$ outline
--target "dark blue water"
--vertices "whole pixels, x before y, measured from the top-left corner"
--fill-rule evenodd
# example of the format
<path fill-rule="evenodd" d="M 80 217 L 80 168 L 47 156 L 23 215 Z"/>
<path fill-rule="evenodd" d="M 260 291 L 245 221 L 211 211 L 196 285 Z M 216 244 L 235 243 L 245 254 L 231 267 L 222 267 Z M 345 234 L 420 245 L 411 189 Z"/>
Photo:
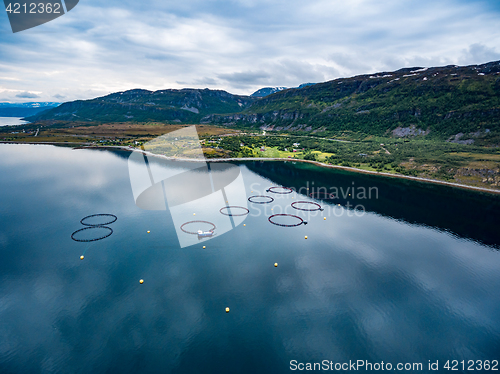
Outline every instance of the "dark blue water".
<path fill-rule="evenodd" d="M 426 373 L 429 360 L 439 363 L 440 373 L 447 360 L 500 360 L 500 270 L 498 197 L 452 189 L 345 173 L 292 163 L 241 163 L 247 196 L 263 193 L 270 185 L 309 186 L 355 186 L 378 187 L 378 198 L 330 201 L 313 200 L 299 194 L 276 196 L 273 205 L 249 205 L 250 212 L 243 224 L 225 234 L 181 250 L 169 211 L 143 211 L 134 204 L 125 152 L 78 150 L 48 146 L 0 145 L 0 373 L 290 373 L 290 361 L 305 362 L 367 360 L 373 363 L 422 363 Z M 104 240 L 86 243 L 72 241 L 71 234 L 82 227 L 80 219 L 93 213 L 113 213 L 119 218 L 110 226 L 114 233 Z M 266 217 L 282 211 L 292 212 L 308 222 L 293 229 L 270 225 Z M 321 212 L 290 211 L 289 204 L 297 200 L 318 201 L 326 210 Z M 358 206 L 357 210 L 346 210 L 348 201 Z"/>

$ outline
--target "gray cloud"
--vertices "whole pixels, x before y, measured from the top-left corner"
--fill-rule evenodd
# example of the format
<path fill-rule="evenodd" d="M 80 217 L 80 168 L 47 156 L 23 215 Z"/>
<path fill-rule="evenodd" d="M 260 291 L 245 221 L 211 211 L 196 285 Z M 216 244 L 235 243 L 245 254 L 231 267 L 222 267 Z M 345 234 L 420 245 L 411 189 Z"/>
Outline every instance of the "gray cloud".
<path fill-rule="evenodd" d="M 492 61 L 500 59 L 500 53 L 495 50 L 497 49 L 487 47 L 484 45 L 479 43 L 475 43 L 470 45 L 468 49 L 464 50 L 462 57 L 460 61 L 464 64 L 474 64 L 474 61 Z"/>
<path fill-rule="evenodd" d="M 39 98 L 40 96 L 36 94 L 28 92 L 23 92 L 16 94 L 15 97 L 20 98 Z"/>
<path fill-rule="evenodd" d="M 351 53 L 342 53 L 336 52 L 328 56 L 328 60 L 334 63 L 339 69 L 344 70 L 349 70 L 369 72 L 371 69 L 369 62 L 362 58 L 362 56 Z"/>
<path fill-rule="evenodd" d="M 211 86 L 217 86 L 219 82 L 218 80 L 212 78 L 206 77 L 200 79 L 196 79 L 192 82 L 197 86 L 204 86 L 202 85 Z M 180 82 L 176 82 L 180 84 L 182 83 Z"/>
<path fill-rule="evenodd" d="M 57 94 L 53 95 L 53 98 L 59 99 L 61 100 L 65 98 L 66 96 L 60 94 Z"/>
<path fill-rule="evenodd" d="M 249 94 L 263 86 L 295 86 L 301 83 L 319 81 L 410 66 L 483 63 L 500 57 L 495 47 L 500 45 L 499 8 L 482 1 L 444 0 L 439 2 L 424 0 L 416 8 L 410 0 L 335 2 L 324 0 L 299 1 L 231 0 L 169 2 L 150 0 L 146 8 L 136 2 L 112 0 L 104 2 L 89 0 L 81 3 L 65 16 L 41 26 L 13 35 L 6 23 L 0 25 L 0 77 L 10 78 L 1 81 L 0 94 L 13 102 L 20 91 L 43 92 L 39 97 L 47 101 L 56 94 L 64 95 L 66 100 L 85 99 L 117 91 L 140 87 L 152 90 L 188 86 L 198 88 L 218 88 L 240 94 Z"/>
<path fill-rule="evenodd" d="M 224 80 L 233 84 L 233 85 L 246 87 L 246 86 L 257 83 L 266 82 L 270 77 L 270 75 L 264 71 L 248 71 L 244 72 L 236 72 L 228 74 L 219 74 L 218 77 L 219 79 Z"/>

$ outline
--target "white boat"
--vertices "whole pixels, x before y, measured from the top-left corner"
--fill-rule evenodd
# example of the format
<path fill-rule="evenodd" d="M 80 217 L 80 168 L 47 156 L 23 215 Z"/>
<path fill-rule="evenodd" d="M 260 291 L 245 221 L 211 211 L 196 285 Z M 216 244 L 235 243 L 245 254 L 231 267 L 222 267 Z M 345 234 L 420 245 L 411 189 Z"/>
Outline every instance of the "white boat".
<path fill-rule="evenodd" d="M 209 237 L 213 236 L 214 232 L 212 231 L 206 231 L 198 230 L 198 235 L 199 239 L 201 237 Z"/>

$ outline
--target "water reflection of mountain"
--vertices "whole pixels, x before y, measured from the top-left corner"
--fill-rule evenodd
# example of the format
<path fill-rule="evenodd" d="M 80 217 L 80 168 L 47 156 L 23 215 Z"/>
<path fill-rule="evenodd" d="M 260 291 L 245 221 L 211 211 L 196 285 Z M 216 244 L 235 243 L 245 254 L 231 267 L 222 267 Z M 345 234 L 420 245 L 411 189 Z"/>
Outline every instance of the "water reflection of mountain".
<path fill-rule="evenodd" d="M 365 187 L 367 191 L 371 187 L 376 187 L 378 191 L 378 198 L 373 195 L 371 199 L 344 198 L 341 196 L 334 202 L 345 206 L 349 201 L 351 205 L 362 204 L 367 211 L 376 213 L 413 224 L 419 224 L 433 227 L 450 232 L 459 236 L 479 241 L 485 244 L 500 248 L 500 231 L 497 227 L 500 223 L 500 198 L 496 195 L 472 191 L 428 183 L 356 173 L 335 169 L 328 169 L 305 163 L 279 162 L 256 162 L 244 162 L 248 168 L 253 171 L 277 184 L 294 188 L 298 190 L 302 187 L 312 188 L 314 181 L 314 188 L 323 187 L 329 188 L 337 187 L 339 191 L 354 187 Z"/>

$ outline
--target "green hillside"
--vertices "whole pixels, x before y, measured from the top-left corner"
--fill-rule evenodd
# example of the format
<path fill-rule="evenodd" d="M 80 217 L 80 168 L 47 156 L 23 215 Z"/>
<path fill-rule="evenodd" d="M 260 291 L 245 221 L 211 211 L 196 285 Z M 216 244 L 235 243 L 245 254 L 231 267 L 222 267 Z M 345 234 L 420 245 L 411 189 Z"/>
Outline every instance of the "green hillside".
<path fill-rule="evenodd" d="M 454 136 L 453 141 L 463 142 L 466 138 L 498 135 L 500 128 L 500 62 L 494 62 L 482 65 L 464 67 L 452 66 L 436 68 L 406 68 L 401 70 L 334 80 L 299 89 L 291 89 L 278 92 L 257 101 L 240 113 L 227 116 L 210 115 L 202 121 L 229 125 L 257 126 L 267 130 L 324 132 L 329 134 L 358 133 L 376 135 L 411 136 L 420 135 L 430 137 L 447 138 Z"/>
<path fill-rule="evenodd" d="M 176 123 L 198 123 L 200 119 L 208 114 L 224 114 L 242 110 L 250 105 L 255 99 L 250 97 L 233 95 L 221 90 L 205 90 L 192 89 L 151 91 L 137 89 L 116 93 L 90 100 L 82 100 L 65 103 L 58 107 L 28 118 L 29 121 L 52 120 L 77 121 L 110 122 L 141 122 L 156 121 Z"/>

